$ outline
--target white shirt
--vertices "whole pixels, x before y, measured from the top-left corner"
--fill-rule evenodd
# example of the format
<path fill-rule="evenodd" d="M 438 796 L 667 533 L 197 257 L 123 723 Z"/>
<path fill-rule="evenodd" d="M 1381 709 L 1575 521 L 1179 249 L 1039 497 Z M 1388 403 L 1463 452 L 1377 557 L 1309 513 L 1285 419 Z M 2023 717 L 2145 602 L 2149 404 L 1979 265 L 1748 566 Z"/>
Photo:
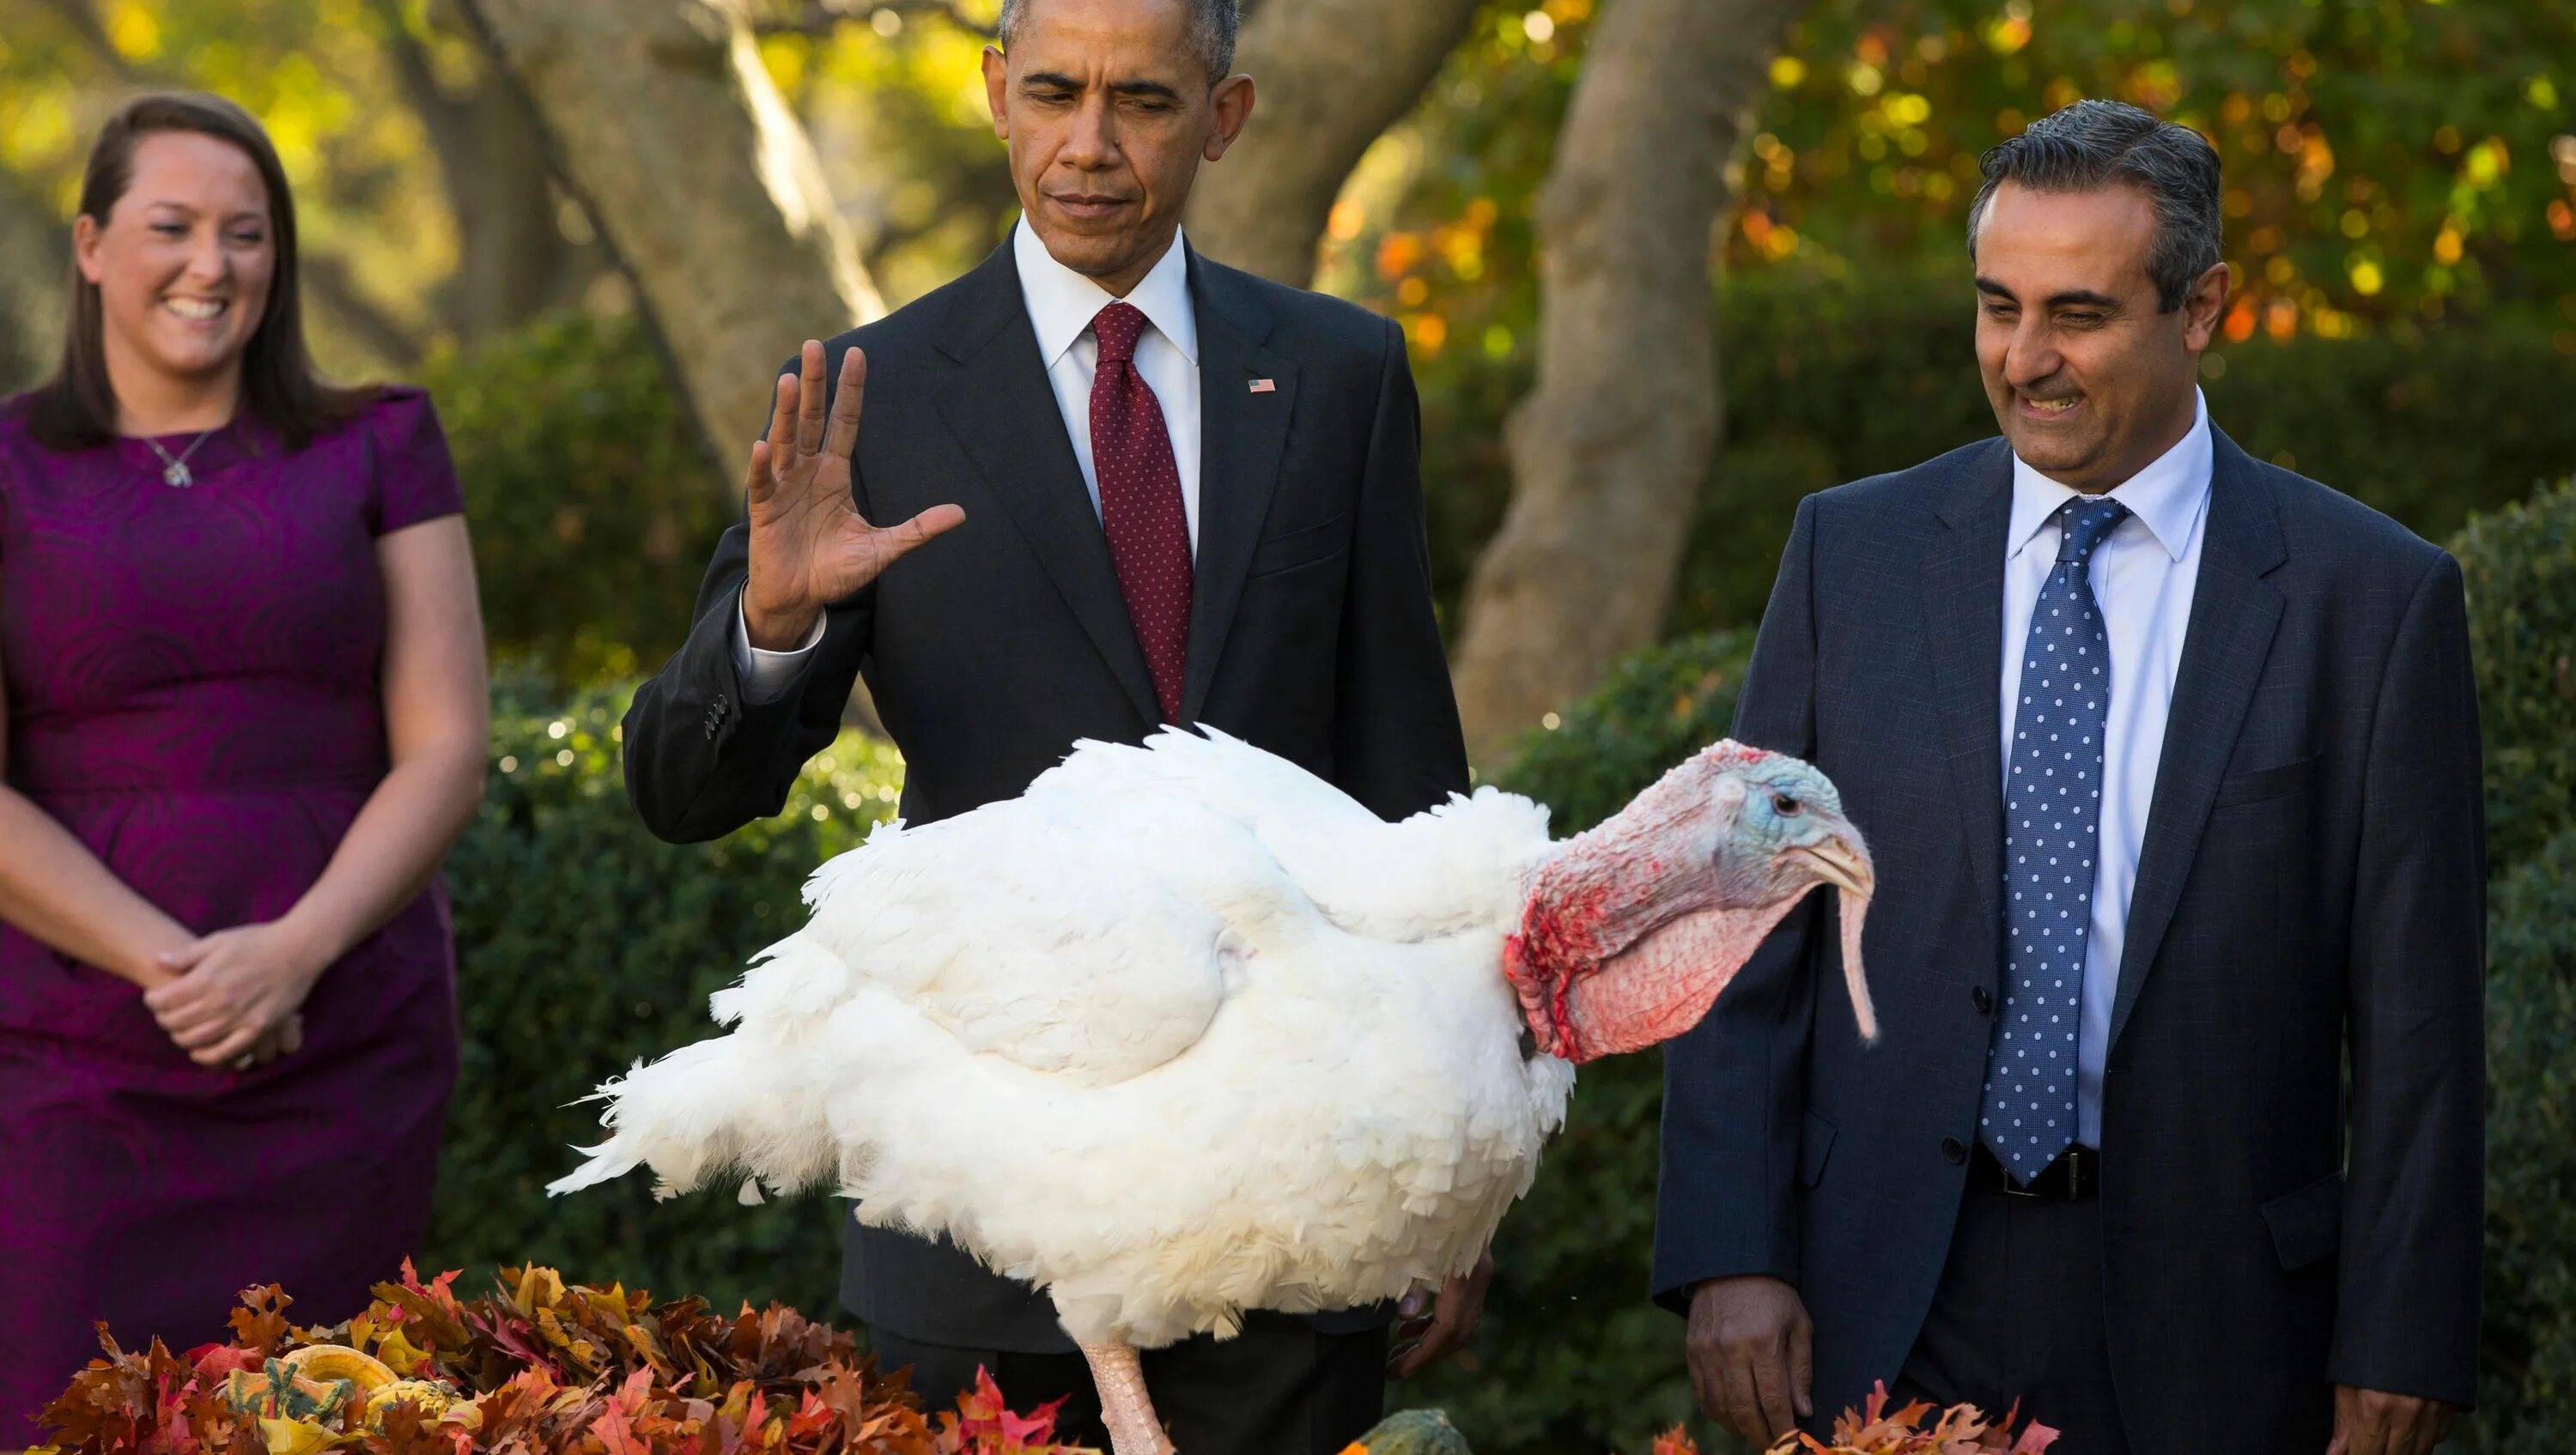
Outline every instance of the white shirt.
<path fill-rule="evenodd" d="M 2211 486 L 2212 441 L 2203 397 L 2187 435 L 2163 455 L 2108 494 L 2131 511 L 2091 557 L 2088 574 L 2106 626 L 2111 672 L 2096 877 L 2080 1004 L 2076 1142 L 2100 1146 L 2102 1077 L 2128 912 L 2197 578 Z M 2016 712 L 2030 617 L 2054 563 L 2061 534 L 2054 512 L 2079 494 L 2016 458 L 2004 580 L 2002 657 L 2000 683 L 2002 782 L 2010 781 Z"/>
<path fill-rule="evenodd" d="M 1023 217 L 1014 230 L 1012 245 L 1023 298 L 1044 366 L 1096 515 L 1099 510 L 1099 493 L 1090 432 L 1089 406 L 1099 347 L 1091 325 L 1099 312 L 1117 299 L 1094 281 L 1055 260 Z M 1195 315 L 1187 280 L 1185 247 L 1177 229 L 1171 246 L 1124 299 L 1144 313 L 1150 326 L 1140 334 L 1133 363 L 1161 408 L 1178 473 L 1193 554 L 1198 537 L 1201 416 Z M 824 630 L 819 618 L 800 647 L 778 653 L 750 646 L 738 596 L 732 657 L 747 701 L 775 701 L 802 670 Z"/>

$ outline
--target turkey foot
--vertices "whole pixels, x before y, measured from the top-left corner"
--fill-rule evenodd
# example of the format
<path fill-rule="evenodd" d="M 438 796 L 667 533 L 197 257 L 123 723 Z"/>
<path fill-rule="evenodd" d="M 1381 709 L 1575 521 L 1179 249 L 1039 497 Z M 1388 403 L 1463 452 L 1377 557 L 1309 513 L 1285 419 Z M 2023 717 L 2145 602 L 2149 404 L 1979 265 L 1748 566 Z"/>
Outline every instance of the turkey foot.
<path fill-rule="evenodd" d="M 1114 1455 L 1177 1455 L 1153 1410 L 1141 1370 L 1137 1349 L 1125 1342 L 1081 1343 L 1079 1347 L 1089 1364 Z"/>

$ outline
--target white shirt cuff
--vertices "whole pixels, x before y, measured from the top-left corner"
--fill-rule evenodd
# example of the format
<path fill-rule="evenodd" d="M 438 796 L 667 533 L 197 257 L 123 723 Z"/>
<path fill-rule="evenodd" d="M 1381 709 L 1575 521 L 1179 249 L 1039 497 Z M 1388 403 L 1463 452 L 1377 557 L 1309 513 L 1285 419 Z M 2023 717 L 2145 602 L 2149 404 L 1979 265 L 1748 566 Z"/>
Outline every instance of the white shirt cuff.
<path fill-rule="evenodd" d="M 770 651 L 751 646 L 741 596 L 738 591 L 735 630 L 732 637 L 733 662 L 746 703 L 763 704 L 780 699 L 804 669 L 824 634 L 827 619 L 819 614 L 804 641 L 791 651 Z"/>

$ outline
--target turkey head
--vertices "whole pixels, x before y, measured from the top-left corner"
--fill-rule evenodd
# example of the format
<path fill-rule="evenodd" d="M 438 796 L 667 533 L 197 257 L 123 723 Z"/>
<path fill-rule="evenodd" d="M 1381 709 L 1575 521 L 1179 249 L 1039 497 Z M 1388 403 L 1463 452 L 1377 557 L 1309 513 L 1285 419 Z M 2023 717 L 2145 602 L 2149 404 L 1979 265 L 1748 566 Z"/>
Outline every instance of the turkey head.
<path fill-rule="evenodd" d="M 1842 891 L 1841 938 L 1847 988 L 1862 1036 L 1875 1040 L 1876 1024 L 1859 957 L 1861 929 L 1875 879 L 1863 840 L 1843 814 L 1837 790 L 1820 771 L 1800 760 L 1725 740 L 1689 758 L 1602 824 L 1560 845 L 1531 875 L 1520 930 L 1507 939 L 1505 966 L 1539 1049 L 1577 1063 L 1670 1040 L 1696 1024 L 1781 918 L 1816 885 L 1832 885 Z"/>

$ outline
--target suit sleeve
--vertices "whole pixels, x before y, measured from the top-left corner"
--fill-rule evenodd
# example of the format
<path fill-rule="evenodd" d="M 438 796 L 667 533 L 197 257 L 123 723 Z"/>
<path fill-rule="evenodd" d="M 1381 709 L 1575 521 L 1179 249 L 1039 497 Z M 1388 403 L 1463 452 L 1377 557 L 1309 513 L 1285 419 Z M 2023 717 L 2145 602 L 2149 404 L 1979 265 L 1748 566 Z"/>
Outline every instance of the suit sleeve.
<path fill-rule="evenodd" d="M 1815 977 L 1811 972 L 1823 896 L 1811 896 L 1773 931 L 1699 1025 L 1667 1045 L 1652 1289 L 1657 1302 L 1686 1313 L 1694 1284 L 1723 1276 L 1764 1275 L 1798 1283 L 1801 1257 L 1795 1182 Z M 1732 737 L 1749 744 L 1809 758 L 1814 756 L 1816 655 L 1812 590 L 1816 500 L 1811 496 L 1799 508 L 1740 694 Z"/>
<path fill-rule="evenodd" d="M 2485 926 L 2481 754 L 2460 570 L 2445 553 L 2419 581 L 2393 644 L 2376 707 L 2365 765 L 2347 996 L 2352 1094 L 2336 1327 L 2327 1373 L 2334 1383 L 2434 1398 L 2466 1408 L 2473 1400 L 2479 1337 L 2482 1256 L 2485 1080 L 2483 1005 Z"/>
<path fill-rule="evenodd" d="M 1337 785 L 1383 818 L 1400 819 L 1469 789 L 1462 730 L 1433 607 L 1419 457 L 1419 405 L 1400 329 L 1390 321 L 1386 325 L 1379 395 L 1363 479 L 1359 484 L 1339 653 L 1334 743 Z"/>
<path fill-rule="evenodd" d="M 776 700 L 754 703 L 738 677 L 732 647 L 739 597 L 747 576 L 748 526 L 737 523 L 722 535 L 701 585 L 689 638 L 669 664 L 639 687 L 623 721 L 624 770 L 629 799 L 650 831 L 668 842 L 692 842 L 719 837 L 753 820 L 779 813 L 805 760 L 835 740 L 842 710 L 868 651 L 874 591 L 866 589 L 827 609 L 824 632 L 798 679 Z M 837 389 L 841 344 L 827 360 L 826 379 Z M 852 482 L 864 508 L 863 486 Z"/>

